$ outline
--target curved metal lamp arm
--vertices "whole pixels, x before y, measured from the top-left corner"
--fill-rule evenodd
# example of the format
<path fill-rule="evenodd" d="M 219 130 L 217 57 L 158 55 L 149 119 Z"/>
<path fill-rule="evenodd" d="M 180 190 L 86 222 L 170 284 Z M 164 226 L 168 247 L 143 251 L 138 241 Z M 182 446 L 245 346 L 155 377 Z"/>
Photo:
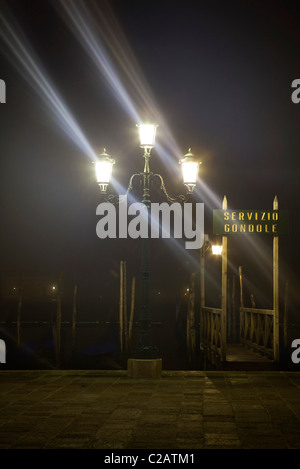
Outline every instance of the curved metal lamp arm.
<path fill-rule="evenodd" d="M 171 197 L 168 193 L 166 189 L 165 184 L 163 178 L 160 174 L 152 174 L 151 176 L 152 178 L 156 177 L 158 178 L 160 182 L 160 187 L 158 188 L 162 191 L 168 202 L 173 203 L 175 202 L 184 203 L 189 199 L 189 194 L 185 195 L 178 195 L 174 197 Z"/>
<path fill-rule="evenodd" d="M 109 202 L 115 205 L 117 205 L 122 202 L 131 190 L 133 190 L 133 180 L 137 175 L 142 181 L 142 177 L 141 173 L 136 173 L 131 176 L 128 187 L 126 193 L 122 195 L 118 195 L 114 194 L 106 195 L 105 199 Z"/>
<path fill-rule="evenodd" d="M 129 182 L 128 188 L 126 194 L 126 196 L 129 192 L 129 191 L 133 190 L 133 180 L 135 177 L 139 177 L 140 178 L 140 182 L 142 182 L 142 173 L 136 173 L 132 175 Z"/>
<path fill-rule="evenodd" d="M 158 178 L 159 182 L 159 188 L 165 197 L 168 202 L 171 203 L 178 202 L 182 204 L 188 201 L 190 193 L 189 192 L 185 195 L 180 194 L 174 197 L 170 196 L 167 191 L 163 177 L 159 174 L 149 173 L 148 176 L 151 179 Z M 123 195 L 110 194 L 105 196 L 105 200 L 115 205 L 119 204 L 127 197 L 128 193 L 134 189 L 133 182 L 134 178 L 138 177 L 143 184 L 143 179 L 146 173 L 136 173 L 131 176 L 127 190 L 125 194 Z"/>

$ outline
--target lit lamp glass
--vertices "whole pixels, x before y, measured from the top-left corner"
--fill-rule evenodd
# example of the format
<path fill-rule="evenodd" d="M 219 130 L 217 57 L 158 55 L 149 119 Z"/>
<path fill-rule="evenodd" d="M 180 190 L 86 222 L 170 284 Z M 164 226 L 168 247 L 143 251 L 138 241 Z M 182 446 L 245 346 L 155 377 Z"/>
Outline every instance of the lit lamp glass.
<path fill-rule="evenodd" d="M 115 160 L 110 157 L 106 152 L 105 148 L 103 152 L 95 163 L 96 178 L 101 192 L 105 193 L 107 189 L 107 187 L 111 180 L 112 173 L 112 169 L 115 162 Z"/>
<path fill-rule="evenodd" d="M 220 245 L 212 245 L 212 254 L 215 255 L 221 255 L 222 253 L 222 246 Z"/>
<path fill-rule="evenodd" d="M 199 163 L 191 152 L 191 149 L 188 150 L 190 151 L 186 154 L 184 158 L 179 161 L 181 165 L 182 169 L 183 182 L 188 188 L 189 192 L 193 192 L 194 188 L 196 184 L 198 175 Z"/>
<path fill-rule="evenodd" d="M 153 148 L 155 144 L 155 140 L 156 132 L 157 125 L 153 124 L 139 124 L 138 127 L 139 128 L 140 146 L 144 148 Z"/>

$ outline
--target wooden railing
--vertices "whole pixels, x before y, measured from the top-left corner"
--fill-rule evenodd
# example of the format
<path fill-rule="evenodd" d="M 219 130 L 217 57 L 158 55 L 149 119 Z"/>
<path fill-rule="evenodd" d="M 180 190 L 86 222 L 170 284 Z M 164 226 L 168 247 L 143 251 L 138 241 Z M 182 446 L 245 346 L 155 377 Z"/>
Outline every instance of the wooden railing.
<path fill-rule="evenodd" d="M 212 356 L 221 357 L 226 348 L 226 342 L 224 343 L 224 335 L 222 332 L 222 309 L 215 308 L 209 307 L 202 307 L 201 312 L 201 341 L 205 350 L 205 353 L 208 353 Z M 226 340 L 226 334 L 225 339 Z"/>
<path fill-rule="evenodd" d="M 276 340 L 274 333 L 274 311 L 272 310 L 240 307 L 240 341 L 244 346 L 249 348 L 254 351 L 270 357 L 270 358 L 274 359 L 274 351 L 275 347 L 274 340 Z"/>

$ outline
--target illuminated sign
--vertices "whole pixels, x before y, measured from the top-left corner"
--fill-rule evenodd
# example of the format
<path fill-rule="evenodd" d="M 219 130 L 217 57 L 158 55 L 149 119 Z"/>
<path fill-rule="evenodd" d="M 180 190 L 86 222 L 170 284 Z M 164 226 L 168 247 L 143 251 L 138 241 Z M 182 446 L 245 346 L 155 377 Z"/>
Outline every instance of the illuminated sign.
<path fill-rule="evenodd" d="M 217 210 L 213 210 L 213 233 L 221 235 L 247 233 L 270 234 L 275 236 L 281 234 L 288 234 L 288 211 L 270 210 L 222 210 Z"/>

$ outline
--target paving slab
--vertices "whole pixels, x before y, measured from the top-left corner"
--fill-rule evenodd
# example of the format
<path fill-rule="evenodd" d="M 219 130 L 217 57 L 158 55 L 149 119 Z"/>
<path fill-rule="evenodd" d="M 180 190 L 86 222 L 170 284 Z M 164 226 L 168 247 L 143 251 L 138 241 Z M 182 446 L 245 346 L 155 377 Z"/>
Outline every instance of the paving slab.
<path fill-rule="evenodd" d="M 124 370 L 46 370 L 14 371 L 0 370 L 0 449 L 82 449 L 125 450 L 154 449 L 158 450 L 253 449 L 300 449 L 300 376 L 297 372 L 283 371 L 175 371 L 163 371 L 160 379 L 130 378 Z"/>

